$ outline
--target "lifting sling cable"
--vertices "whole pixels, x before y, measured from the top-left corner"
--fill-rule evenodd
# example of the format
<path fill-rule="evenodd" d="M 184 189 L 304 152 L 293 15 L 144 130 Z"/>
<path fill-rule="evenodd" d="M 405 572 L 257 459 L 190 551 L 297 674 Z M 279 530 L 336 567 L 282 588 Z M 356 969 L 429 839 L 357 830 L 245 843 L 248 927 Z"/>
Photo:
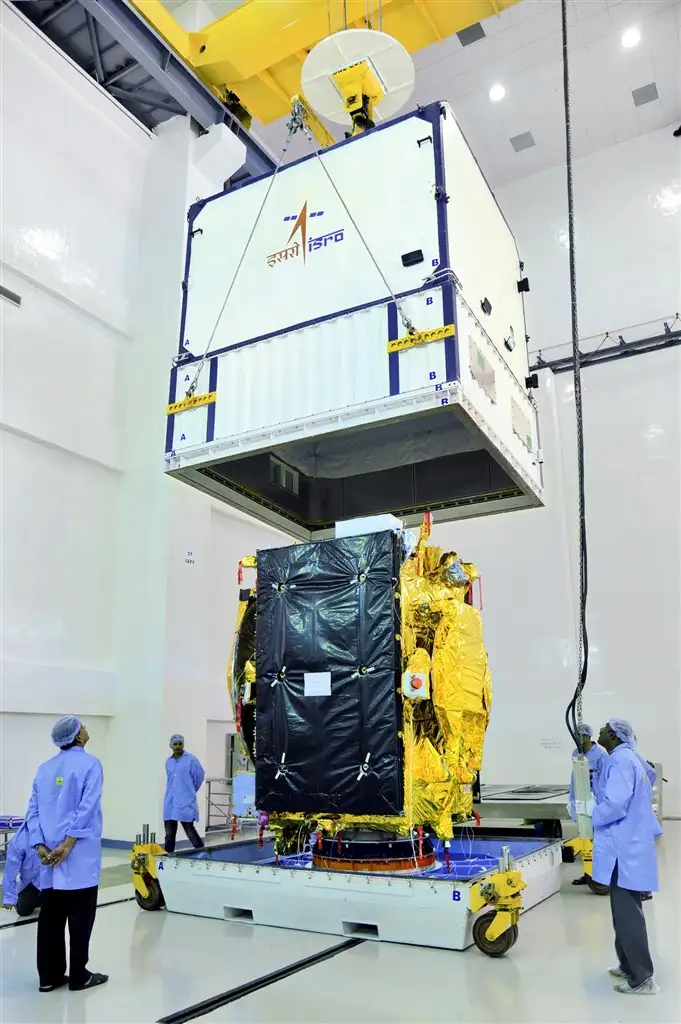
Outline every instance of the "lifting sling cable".
<path fill-rule="evenodd" d="M 305 124 L 301 114 L 296 110 L 294 104 L 294 118 L 300 117 L 300 126 L 311 145 L 317 159 L 342 206 L 379 275 L 384 286 L 397 310 L 404 327 L 408 334 L 415 333 L 414 325 L 404 311 L 363 234 L 357 224 L 329 171 L 319 149 L 314 143 L 311 133 Z"/>
<path fill-rule="evenodd" d="M 297 129 L 288 124 L 289 131 L 278 162 L 273 173 L 249 235 L 239 260 L 220 310 L 193 378 L 186 392 L 188 398 L 194 394 L 199 378 L 208 356 L 217 330 L 233 290 L 240 271 L 269 197 L 277 175 L 282 165 L 292 137 Z"/>
<path fill-rule="evenodd" d="M 578 638 L 577 681 L 574 693 L 565 713 L 566 725 L 579 752 L 583 754 L 583 739 L 580 732 L 582 721 L 582 695 L 587 679 L 589 650 L 586 617 L 588 585 L 588 567 L 585 498 L 583 418 L 581 376 L 581 360 L 579 344 L 575 249 L 573 179 L 568 41 L 567 0 L 561 0 L 563 65 L 563 85 L 565 122 L 568 222 L 568 242 L 571 312 L 571 330 L 573 362 L 576 427 L 579 536 L 578 544 L 579 562 L 579 615 Z"/>

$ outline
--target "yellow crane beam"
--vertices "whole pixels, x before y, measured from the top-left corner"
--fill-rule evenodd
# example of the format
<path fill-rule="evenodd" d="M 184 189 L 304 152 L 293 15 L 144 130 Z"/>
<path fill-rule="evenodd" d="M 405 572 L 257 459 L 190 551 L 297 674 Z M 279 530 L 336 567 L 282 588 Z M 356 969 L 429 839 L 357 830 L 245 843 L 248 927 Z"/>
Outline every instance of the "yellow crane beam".
<path fill-rule="evenodd" d="M 199 32 L 186 32 L 159 0 L 131 0 L 132 4 L 176 52 L 219 97 L 235 94 L 243 106 L 261 123 L 266 124 L 290 113 L 292 97 L 301 94 L 301 69 L 306 53 L 324 37 L 343 28 L 369 25 L 366 0 L 248 0 Z M 514 5 L 519 0 L 380 0 L 382 31 L 397 39 L 412 54 Z M 374 15 L 373 27 L 377 27 L 378 2 L 373 1 L 370 8 Z"/>

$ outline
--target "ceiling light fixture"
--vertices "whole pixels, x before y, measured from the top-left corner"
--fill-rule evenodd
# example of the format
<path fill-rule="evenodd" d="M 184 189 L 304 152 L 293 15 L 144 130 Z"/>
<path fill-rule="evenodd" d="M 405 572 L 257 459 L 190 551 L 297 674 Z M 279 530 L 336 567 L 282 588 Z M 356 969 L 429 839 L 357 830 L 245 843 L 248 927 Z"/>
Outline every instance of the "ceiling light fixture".
<path fill-rule="evenodd" d="M 641 35 L 640 31 L 637 27 L 633 26 L 625 30 L 621 38 L 621 44 L 623 48 L 628 49 L 632 48 L 638 45 L 641 40 Z"/>
<path fill-rule="evenodd" d="M 504 98 L 506 94 L 506 90 L 504 86 L 500 84 L 495 84 L 490 88 L 489 93 L 489 97 L 492 102 L 499 102 Z"/>

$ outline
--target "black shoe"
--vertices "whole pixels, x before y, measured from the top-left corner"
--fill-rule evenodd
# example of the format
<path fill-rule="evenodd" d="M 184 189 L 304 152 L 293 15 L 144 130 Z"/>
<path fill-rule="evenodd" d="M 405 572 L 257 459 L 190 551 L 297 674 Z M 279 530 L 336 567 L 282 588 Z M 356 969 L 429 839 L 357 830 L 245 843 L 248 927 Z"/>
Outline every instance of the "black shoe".
<path fill-rule="evenodd" d="M 673 133 L 674 137 L 681 137 L 681 126 L 678 127 Z"/>
<path fill-rule="evenodd" d="M 574 886 L 589 885 L 589 877 L 585 874 L 579 878 L 572 881 L 572 885 Z"/>
<path fill-rule="evenodd" d="M 88 989 L 102 985 L 108 982 L 109 978 L 108 976 L 100 973 L 91 973 L 88 979 L 84 984 L 78 985 L 69 985 L 70 991 L 79 991 Z"/>
<path fill-rule="evenodd" d="M 44 985 L 39 985 L 39 992 L 44 993 L 51 992 L 63 987 L 69 983 L 69 978 L 66 974 L 61 980 L 55 983 Z"/>

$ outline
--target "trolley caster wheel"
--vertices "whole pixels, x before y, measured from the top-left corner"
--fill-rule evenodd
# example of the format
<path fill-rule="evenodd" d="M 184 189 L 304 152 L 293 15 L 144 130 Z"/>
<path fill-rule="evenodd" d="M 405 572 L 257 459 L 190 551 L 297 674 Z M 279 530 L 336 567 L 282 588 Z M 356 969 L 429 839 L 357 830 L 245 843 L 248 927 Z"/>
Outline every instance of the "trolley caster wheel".
<path fill-rule="evenodd" d="M 135 893 L 135 898 L 140 908 L 149 911 L 154 911 L 162 909 L 165 905 L 165 901 L 158 880 L 150 877 L 146 877 L 145 881 L 149 891 L 147 896 L 144 896 L 136 890 Z"/>
<path fill-rule="evenodd" d="M 496 915 L 496 911 L 491 911 L 484 914 L 473 923 L 473 939 L 477 947 L 486 955 L 493 958 L 503 957 L 514 945 L 518 937 L 518 925 L 513 925 L 494 940 L 486 939 L 486 932 Z"/>
<path fill-rule="evenodd" d="M 603 896 L 608 895 L 610 891 L 610 886 L 595 882 L 589 875 L 587 884 L 591 892 L 596 895 Z"/>

